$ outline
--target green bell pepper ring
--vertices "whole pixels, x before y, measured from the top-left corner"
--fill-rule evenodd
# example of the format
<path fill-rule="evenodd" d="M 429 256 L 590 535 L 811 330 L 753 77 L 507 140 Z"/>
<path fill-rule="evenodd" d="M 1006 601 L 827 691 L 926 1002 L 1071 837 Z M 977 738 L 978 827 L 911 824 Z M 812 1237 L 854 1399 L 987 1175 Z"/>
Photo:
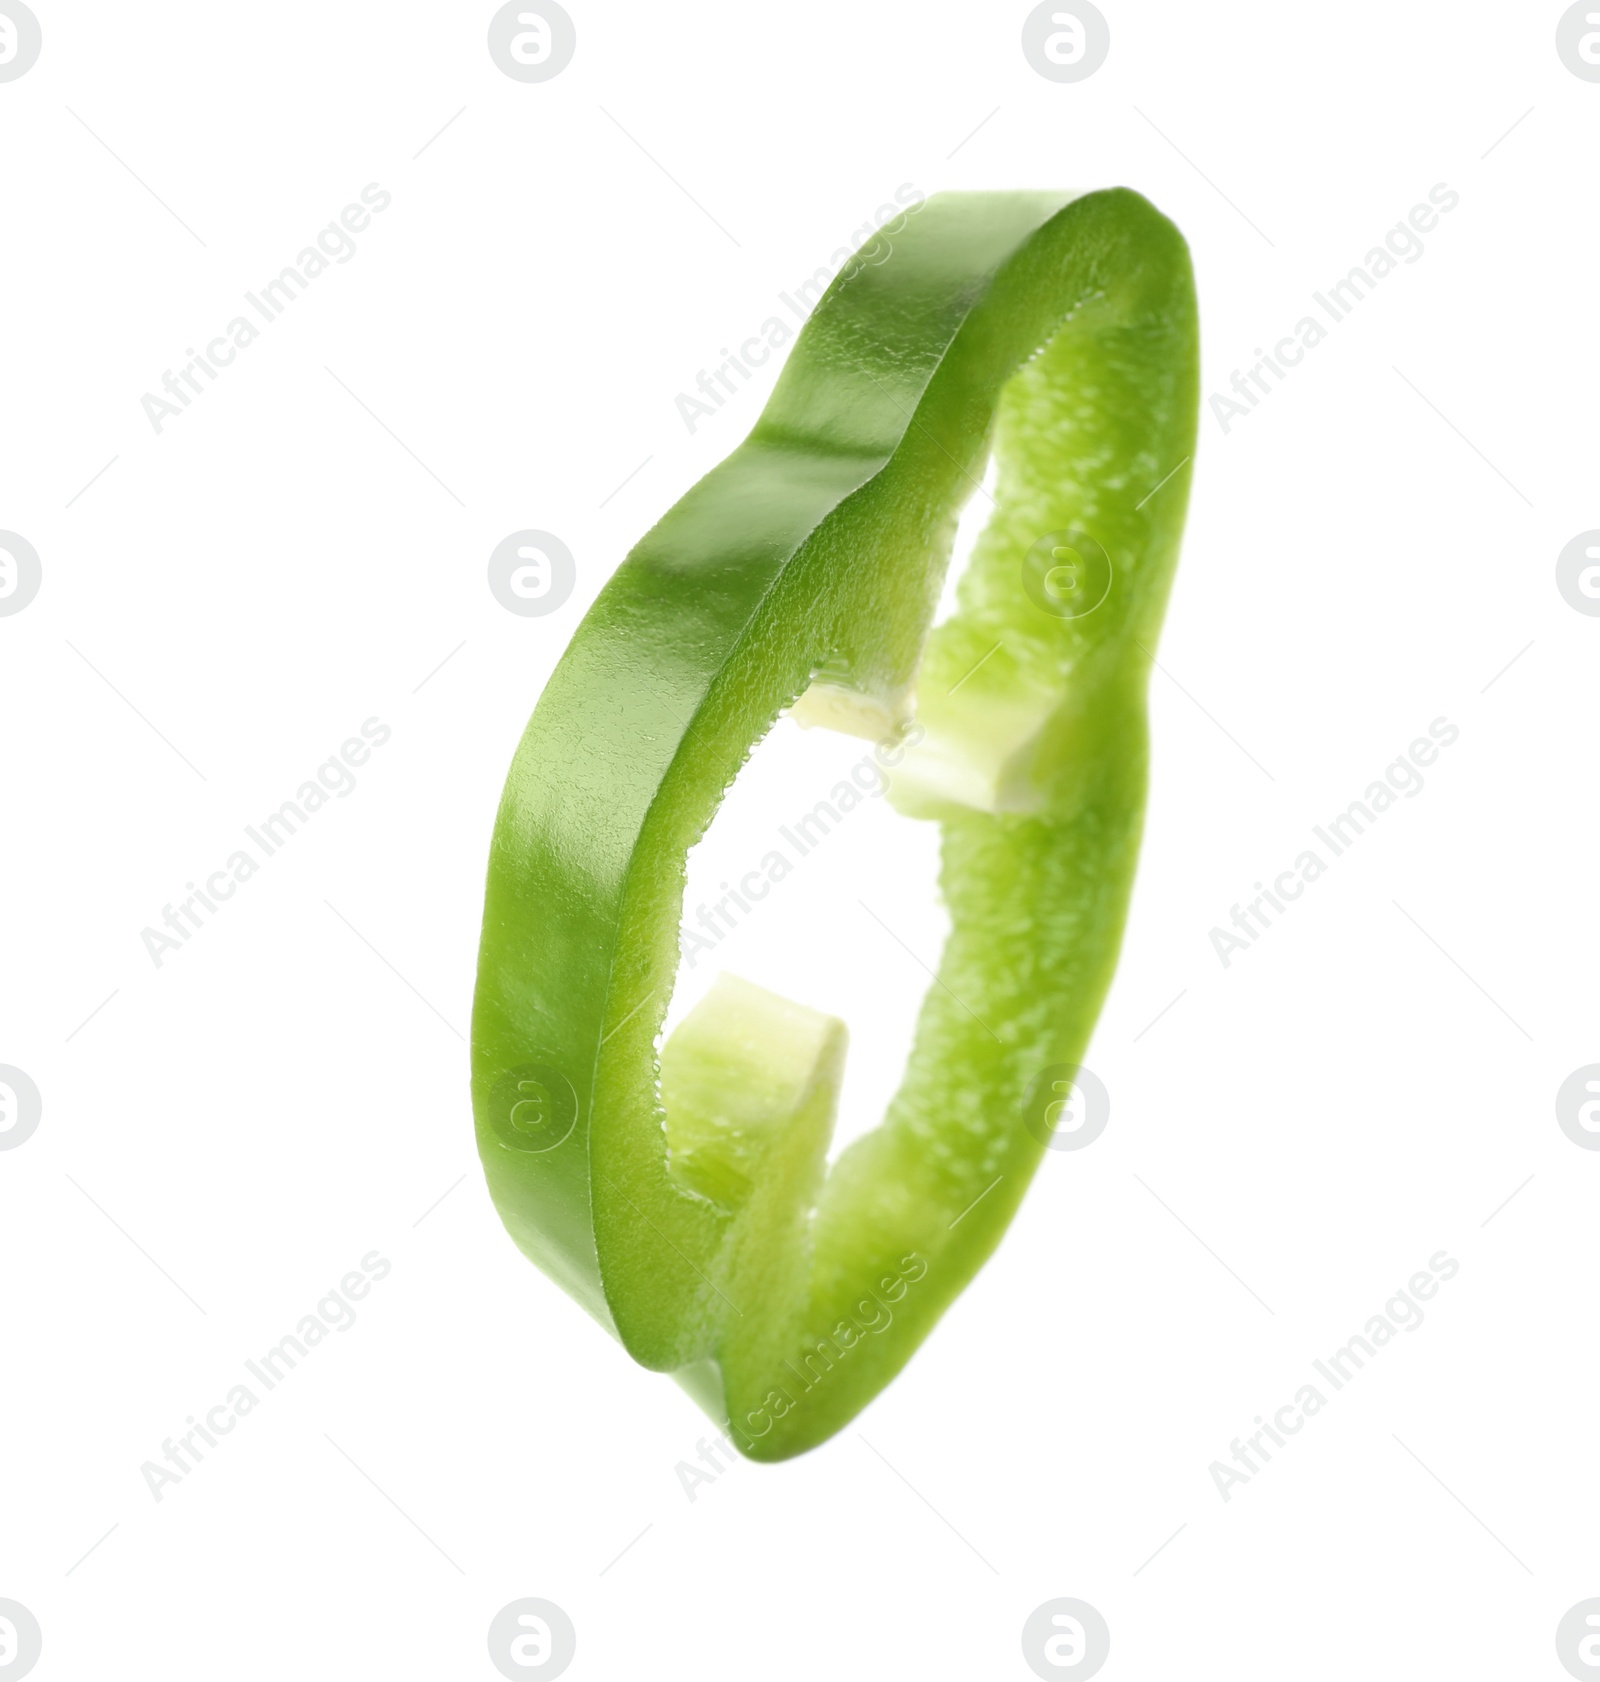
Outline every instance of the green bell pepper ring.
<path fill-rule="evenodd" d="M 494 1203 L 516 1243 L 647 1366 L 674 1374 L 747 1456 L 776 1461 L 814 1446 L 844 1425 L 891 1379 L 997 1244 L 1040 1158 L 1110 981 L 1132 885 L 1147 780 L 1147 675 L 1181 535 L 1197 416 L 1197 331 L 1189 255 L 1178 231 L 1138 194 L 941 193 L 846 265 L 805 325 L 754 431 L 641 539 L 597 598 L 547 684 L 513 759 L 492 839 L 473 1029 L 473 1087 L 479 1149 Z M 838 1021 L 725 977 L 656 1053 L 676 970 L 686 859 L 756 742 L 796 703 L 799 716 L 895 741 L 890 802 L 942 825 L 941 886 L 952 930 L 920 1015 L 907 1073 L 882 1125 L 826 1163 L 846 1036 Z M 995 507 L 960 584 L 957 613 L 929 634 L 960 506 L 979 482 L 991 444 L 998 463 Z"/>

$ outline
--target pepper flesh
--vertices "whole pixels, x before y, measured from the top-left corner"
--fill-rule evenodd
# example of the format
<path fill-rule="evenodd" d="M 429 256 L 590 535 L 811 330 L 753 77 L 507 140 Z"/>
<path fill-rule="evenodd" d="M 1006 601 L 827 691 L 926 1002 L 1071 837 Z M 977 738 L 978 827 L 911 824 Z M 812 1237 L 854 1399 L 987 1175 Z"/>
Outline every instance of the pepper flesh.
<path fill-rule="evenodd" d="M 1193 280 L 1182 236 L 1138 194 L 941 193 L 843 269 L 806 323 L 754 431 L 643 537 L 596 599 L 541 696 L 512 762 L 492 841 L 473 1028 L 473 1086 L 480 1152 L 496 1207 L 516 1243 L 647 1366 L 672 1373 L 750 1458 L 782 1460 L 832 1435 L 889 1382 L 998 1243 L 1044 1150 L 1040 1076 L 1081 1059 L 1116 961 L 1140 838 L 1147 769 L 1145 689 L 1186 508 L 1198 397 Z M 891 777 L 890 802 L 942 825 L 940 885 L 952 929 L 920 1014 L 906 1076 L 881 1125 L 825 1164 L 845 1046 L 842 1025 L 738 982 L 722 982 L 657 1053 L 676 968 L 686 859 L 754 746 L 789 706 L 869 733 L 892 734 L 911 714 L 926 733 Z M 929 635 L 961 505 L 979 483 L 991 446 L 998 463 L 993 512 L 960 583 L 956 613 Z"/>

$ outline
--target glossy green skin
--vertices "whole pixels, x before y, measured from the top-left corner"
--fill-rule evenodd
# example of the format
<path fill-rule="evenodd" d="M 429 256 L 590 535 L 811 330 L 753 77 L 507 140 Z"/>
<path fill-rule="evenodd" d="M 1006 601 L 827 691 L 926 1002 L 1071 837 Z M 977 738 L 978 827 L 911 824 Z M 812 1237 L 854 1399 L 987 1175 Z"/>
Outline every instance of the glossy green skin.
<path fill-rule="evenodd" d="M 1178 231 L 1139 195 L 1120 189 L 1075 198 L 1061 193 L 940 194 L 839 275 L 802 332 L 756 429 L 640 541 L 598 597 L 550 680 L 516 752 L 493 835 L 473 1028 L 473 1085 L 480 1151 L 494 1202 L 515 1241 L 647 1366 L 674 1373 L 751 1458 L 777 1460 L 810 1448 L 840 1428 L 892 1378 L 999 1241 L 1043 1152 L 1044 1127 L 1024 1125 L 1034 1078 L 1082 1056 L 1115 964 L 1136 860 L 1146 785 L 1145 687 L 1184 519 L 1197 410 L 1197 334 L 1189 255 Z M 1049 694 L 1052 708 L 1026 814 L 942 809 L 942 888 L 953 930 L 921 1012 L 909 1069 L 883 1123 L 824 1172 L 825 1138 L 774 1145 L 751 1197 L 736 1208 L 696 1193 L 673 1168 L 655 1047 L 676 974 L 685 860 L 753 746 L 819 672 L 887 701 L 915 674 L 923 696 L 947 694 L 997 641 L 1003 646 L 960 691 L 978 709 L 1017 693 Z M 1092 614 L 1069 620 L 1043 613 L 1020 588 L 1022 557 L 1045 532 L 1087 528 L 1114 560 L 1111 594 Z M 560 1145 L 536 1155 L 506 1148 L 495 1122 L 508 1071 L 529 1063 L 557 1068 L 577 1095 L 576 1125 Z M 957 615 L 929 637 L 959 507 L 980 479 L 991 444 L 1000 462 L 996 509 L 963 579 Z"/>

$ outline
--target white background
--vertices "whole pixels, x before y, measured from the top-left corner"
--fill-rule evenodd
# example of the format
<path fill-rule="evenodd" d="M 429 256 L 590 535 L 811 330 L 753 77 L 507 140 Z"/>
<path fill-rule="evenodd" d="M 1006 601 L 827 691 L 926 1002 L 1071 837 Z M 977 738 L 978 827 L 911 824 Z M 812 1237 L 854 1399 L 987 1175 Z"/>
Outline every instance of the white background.
<path fill-rule="evenodd" d="M 1111 56 L 1082 84 L 1046 82 L 1021 57 L 1022 6 L 579 4 L 574 62 L 547 84 L 512 82 L 486 53 L 489 6 L 132 7 L 37 0 L 44 54 L 0 95 L 7 217 L 0 519 L 42 555 L 39 597 L 0 626 L 5 801 L 0 1053 L 42 1089 L 43 1125 L 0 1161 L 0 1588 L 44 1628 L 39 1677 L 492 1677 L 484 1631 L 511 1598 L 548 1597 L 578 1628 L 573 1677 L 1026 1677 L 1020 1626 L 1043 1599 L 1082 1597 L 1110 1623 L 1108 1678 L 1558 1677 L 1556 1620 L 1599 1587 L 1595 1158 L 1556 1128 L 1557 1085 L 1595 1060 L 1595 620 L 1557 594 L 1557 551 L 1596 525 L 1593 162 L 1600 94 L 1556 58 L 1556 7 L 1106 3 Z M 743 436 L 763 396 L 750 389 L 689 435 L 673 403 L 898 188 L 1137 187 L 1178 222 L 1194 251 L 1210 395 L 1443 181 L 1461 204 L 1289 380 L 1227 434 L 1204 412 L 1188 536 L 1152 691 L 1154 767 L 1147 839 L 1122 963 L 1088 1061 L 1112 1092 L 1112 1125 L 1090 1150 L 1049 1155 L 1001 1251 L 858 1426 L 783 1467 L 735 1466 L 687 1498 L 679 1472 L 708 1423 L 670 1381 L 642 1371 L 512 1247 L 482 1190 L 467 1099 L 466 1033 L 486 846 L 501 781 L 529 709 L 588 602 L 641 531 Z M 858 901 L 931 962 L 939 940 L 932 834 L 873 803 L 776 892 L 725 961 L 851 1023 L 846 1131 L 870 1125 L 894 1083 L 924 975 Z M 1426 1313 L 1226 1504 L 1207 1470 L 1442 1248 L 1461 1265 Z M 1224 970 L 1207 936 L 1442 715 L 1461 739 L 1267 935 Z M 359 1312 L 157 1504 L 139 1471 L 374 1248 L 393 1264 Z M 159 436 L 139 403 L 373 181 L 394 200 L 329 272 Z M 394 739 L 159 970 L 139 936 L 373 715 Z M 707 844 L 748 863 L 866 747 L 781 726 Z M 486 589 L 489 550 L 523 526 L 556 532 L 578 558 L 574 596 L 549 618 L 514 618 Z"/>

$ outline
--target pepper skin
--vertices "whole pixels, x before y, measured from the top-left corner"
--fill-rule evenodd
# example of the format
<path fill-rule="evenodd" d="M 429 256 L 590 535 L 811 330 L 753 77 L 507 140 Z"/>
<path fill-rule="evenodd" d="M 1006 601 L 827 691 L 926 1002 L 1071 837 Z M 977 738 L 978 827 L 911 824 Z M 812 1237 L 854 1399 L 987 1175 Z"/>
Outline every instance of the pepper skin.
<path fill-rule="evenodd" d="M 1146 684 L 1186 511 L 1198 403 L 1197 334 L 1189 254 L 1177 230 L 1137 194 L 1119 188 L 1080 196 L 1045 192 L 938 194 L 843 269 L 806 323 L 754 431 L 638 543 L 597 598 L 551 677 L 515 753 L 492 838 L 473 1028 L 473 1092 L 480 1152 L 495 1205 L 517 1245 L 647 1366 L 674 1374 L 748 1457 L 778 1461 L 824 1441 L 890 1381 L 998 1243 L 1038 1163 L 1113 973 L 1135 867 L 1147 778 Z M 804 717 L 896 742 L 890 801 L 942 826 L 941 880 L 952 931 L 921 1011 L 907 1072 L 881 1126 L 825 1164 L 846 1035 L 837 1021 L 728 978 L 655 1050 L 675 978 L 686 859 L 753 747 L 788 707 Z M 961 505 L 980 483 L 991 448 L 998 462 L 993 511 L 961 582 L 956 614 L 929 635 Z"/>

